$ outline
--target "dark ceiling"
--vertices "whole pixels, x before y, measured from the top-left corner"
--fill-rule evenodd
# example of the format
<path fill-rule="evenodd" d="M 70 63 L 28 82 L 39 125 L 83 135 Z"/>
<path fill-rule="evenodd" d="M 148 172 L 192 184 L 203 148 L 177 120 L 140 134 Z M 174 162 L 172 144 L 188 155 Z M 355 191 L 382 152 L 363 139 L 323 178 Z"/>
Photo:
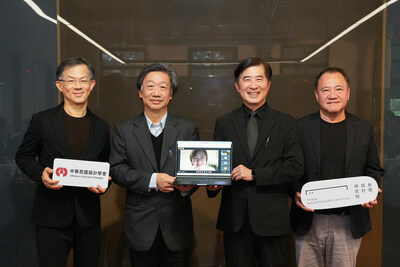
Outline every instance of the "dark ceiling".
<path fill-rule="evenodd" d="M 269 57 L 269 50 L 276 44 L 303 48 L 305 55 L 320 46 L 381 5 L 382 1 L 348 0 L 333 1 L 329 0 L 255 0 L 251 1 L 235 0 L 204 0 L 200 1 L 176 0 L 169 1 L 143 0 L 130 0 L 108 1 L 87 0 L 85 1 L 60 1 L 60 15 L 108 49 L 122 49 L 130 47 L 155 45 L 216 46 L 226 46 L 251 45 L 264 51 L 264 57 Z M 360 41 L 376 40 L 380 38 L 382 31 L 381 26 L 382 12 L 343 38 L 351 38 Z"/>

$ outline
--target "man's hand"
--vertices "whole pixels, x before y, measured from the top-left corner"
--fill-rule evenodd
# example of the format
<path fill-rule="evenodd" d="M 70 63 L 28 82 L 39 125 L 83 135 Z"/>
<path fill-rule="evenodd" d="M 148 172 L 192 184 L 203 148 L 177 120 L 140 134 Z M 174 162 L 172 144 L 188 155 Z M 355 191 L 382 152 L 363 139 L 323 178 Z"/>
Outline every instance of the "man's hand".
<path fill-rule="evenodd" d="M 252 171 L 253 170 L 249 169 L 243 165 L 238 165 L 240 166 L 235 167 L 232 172 L 231 175 L 231 179 L 234 181 L 243 180 L 247 181 L 251 181 L 253 180 Z"/>
<path fill-rule="evenodd" d="M 183 192 L 187 192 L 191 190 L 196 186 L 194 185 L 174 185 L 174 187 Z"/>
<path fill-rule="evenodd" d="M 297 205 L 298 206 L 305 211 L 310 212 L 314 212 L 314 209 L 306 208 L 308 207 L 304 206 L 301 200 L 301 194 L 300 192 L 296 192 L 295 197 L 295 202 Z"/>
<path fill-rule="evenodd" d="M 43 170 L 42 175 L 42 181 L 45 187 L 46 187 L 52 190 L 59 190 L 63 187 L 62 185 L 58 185 L 59 181 L 57 180 L 52 180 L 50 177 L 53 172 L 53 169 L 47 167 Z"/>
<path fill-rule="evenodd" d="M 174 186 L 173 183 L 176 178 L 169 175 L 165 173 L 158 173 L 157 176 L 156 180 L 157 179 L 156 183 L 157 183 L 158 190 L 162 191 L 160 192 L 168 193 L 172 192 L 174 190 Z"/>
<path fill-rule="evenodd" d="M 378 204 L 378 202 L 376 198 L 375 200 L 362 204 L 362 207 L 367 208 L 373 208 L 373 206 Z M 382 191 L 379 187 L 378 190 L 378 194 L 382 193 Z"/>
<path fill-rule="evenodd" d="M 103 188 L 99 185 L 97 185 L 97 188 L 93 186 L 89 187 L 88 189 L 92 192 L 96 194 L 103 194 L 107 189 L 108 188 Z M 108 181 L 111 181 L 112 180 L 110 176 L 109 175 Z"/>

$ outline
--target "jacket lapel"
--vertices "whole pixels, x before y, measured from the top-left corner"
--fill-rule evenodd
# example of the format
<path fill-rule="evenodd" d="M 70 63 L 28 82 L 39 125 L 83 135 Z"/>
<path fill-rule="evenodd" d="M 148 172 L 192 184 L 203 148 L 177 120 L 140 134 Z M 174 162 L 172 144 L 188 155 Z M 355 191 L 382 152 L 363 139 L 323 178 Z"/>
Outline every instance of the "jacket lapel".
<path fill-rule="evenodd" d="M 160 166 L 161 170 L 163 170 L 168 156 L 172 156 L 173 152 L 173 149 L 175 149 L 175 144 L 179 135 L 180 131 L 179 130 L 179 120 L 176 119 L 172 114 L 168 113 L 165 126 L 161 153 Z"/>
<path fill-rule="evenodd" d="M 61 103 L 52 115 L 50 119 L 55 133 L 59 140 L 60 145 L 61 144 L 60 148 L 62 149 L 64 157 L 67 158 L 72 158 L 72 153 L 69 147 L 64 124 L 63 109 L 63 103 Z"/>
<path fill-rule="evenodd" d="M 144 114 L 140 115 L 142 116 L 135 117 L 137 118 L 133 121 L 133 133 L 136 138 L 138 143 L 141 147 L 154 169 L 158 171 L 157 163 L 150 134 L 146 120 Z"/>
<path fill-rule="evenodd" d="M 357 133 L 356 121 L 354 119 L 350 114 L 346 113 L 346 118 L 347 116 L 346 123 L 346 144 L 345 167 L 346 173 L 347 175 L 347 170 L 349 163 L 350 158 L 354 145 Z"/>
<path fill-rule="evenodd" d="M 311 134 L 311 141 L 313 147 L 310 149 L 315 152 L 315 156 L 317 164 L 317 168 L 319 169 L 321 165 L 321 148 L 320 143 L 321 145 L 320 138 L 320 116 L 318 111 L 318 114 L 312 117 L 310 121 L 309 127 L 310 127 L 309 131 Z"/>
<path fill-rule="evenodd" d="M 232 119 L 232 123 L 234 126 L 234 128 L 238 137 L 238 139 L 242 148 L 242 152 L 243 150 L 249 163 L 250 161 L 250 154 L 247 142 L 247 137 L 245 120 L 242 110 L 242 108 L 238 108 L 233 114 Z M 246 138 L 244 138 L 242 137 L 246 137 Z"/>
<path fill-rule="evenodd" d="M 275 123 L 275 118 L 269 108 L 267 106 L 262 123 L 261 129 L 259 133 L 256 145 L 253 156 L 253 159 L 257 154 L 261 147 L 264 146 L 268 145 L 269 139 L 269 135 L 276 122 Z"/>

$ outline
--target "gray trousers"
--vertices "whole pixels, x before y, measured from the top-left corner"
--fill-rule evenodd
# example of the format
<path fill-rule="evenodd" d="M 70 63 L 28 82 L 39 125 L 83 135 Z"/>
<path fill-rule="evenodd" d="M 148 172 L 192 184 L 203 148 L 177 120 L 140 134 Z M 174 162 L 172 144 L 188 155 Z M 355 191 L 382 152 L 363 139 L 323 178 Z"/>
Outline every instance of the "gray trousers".
<path fill-rule="evenodd" d="M 361 243 L 361 238 L 356 239 L 352 237 L 350 226 L 350 219 L 349 215 L 332 215 L 314 214 L 312 227 L 308 233 L 304 236 L 295 236 L 296 256 L 296 262 L 298 267 L 339 267 L 356 267 L 356 259 Z"/>

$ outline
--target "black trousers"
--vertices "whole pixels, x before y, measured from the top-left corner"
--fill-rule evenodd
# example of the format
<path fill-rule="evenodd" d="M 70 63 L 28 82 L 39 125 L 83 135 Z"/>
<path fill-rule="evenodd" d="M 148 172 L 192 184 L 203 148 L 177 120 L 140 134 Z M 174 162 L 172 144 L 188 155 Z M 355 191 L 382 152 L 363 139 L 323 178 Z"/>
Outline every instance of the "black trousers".
<path fill-rule="evenodd" d="M 227 267 L 252 267 L 256 266 L 269 267 L 277 267 L 284 266 L 288 235 L 280 236 L 258 236 L 253 231 L 250 224 L 248 213 L 247 212 L 244 224 L 242 228 L 239 232 L 233 233 L 224 232 L 224 243 L 225 255 Z"/>
<path fill-rule="evenodd" d="M 73 249 L 74 253 L 73 261 L 74 263 L 74 267 L 97 267 L 98 265 L 100 246 L 100 226 L 85 228 L 81 228 L 74 221 L 70 226 L 63 228 L 57 228 L 37 225 L 36 229 L 37 245 L 38 250 L 39 266 L 44 267 L 59 267 L 66 266 L 71 248 Z"/>
<path fill-rule="evenodd" d="M 129 250 L 130 255 L 131 263 L 133 267 L 188 267 L 190 264 L 190 258 L 191 248 L 186 249 L 178 251 L 171 251 L 166 245 L 161 232 L 159 228 L 154 242 L 150 250 L 143 252 Z"/>

